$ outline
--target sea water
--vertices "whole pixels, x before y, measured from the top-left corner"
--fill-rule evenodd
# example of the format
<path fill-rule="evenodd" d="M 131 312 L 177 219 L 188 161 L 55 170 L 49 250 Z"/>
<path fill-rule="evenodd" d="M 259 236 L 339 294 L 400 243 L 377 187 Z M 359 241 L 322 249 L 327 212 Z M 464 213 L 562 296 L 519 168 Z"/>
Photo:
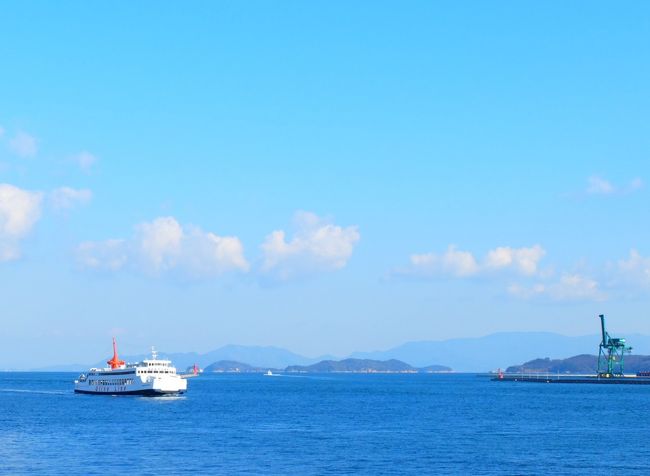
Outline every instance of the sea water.
<path fill-rule="evenodd" d="M 180 474 L 460 474 L 465 475 L 650 474 L 650 387 L 496 382 L 474 375 L 394 374 L 261 375 L 213 374 L 190 379 L 188 393 L 179 397 L 146 397 L 77 395 L 72 392 L 74 374 L 65 373 L 0 373 L 0 474 L 132 474 L 155 475 Z"/>

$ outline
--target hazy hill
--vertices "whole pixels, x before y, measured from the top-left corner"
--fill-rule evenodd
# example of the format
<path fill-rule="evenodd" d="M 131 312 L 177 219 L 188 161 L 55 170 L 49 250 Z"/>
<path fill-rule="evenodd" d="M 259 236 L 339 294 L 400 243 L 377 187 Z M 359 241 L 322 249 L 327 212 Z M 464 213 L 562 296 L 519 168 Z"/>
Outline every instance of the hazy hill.
<path fill-rule="evenodd" d="M 447 372 L 452 370 L 448 367 L 437 365 L 433 365 L 418 369 L 398 360 L 379 361 L 364 359 L 345 359 L 340 361 L 332 360 L 324 360 L 314 364 L 306 366 L 297 365 L 287 366 L 284 370 L 286 372 L 301 372 L 316 373 L 339 372 L 392 372 L 422 372 L 426 373 L 435 372 Z M 209 365 L 204 368 L 204 372 L 208 373 L 215 372 L 238 373 L 261 373 L 269 370 L 278 371 L 283 370 L 267 367 L 255 367 L 242 362 L 232 361 L 219 361 Z"/>
<path fill-rule="evenodd" d="M 268 368 L 284 368 L 290 365 L 308 365 L 330 357 L 324 356 L 313 358 L 306 357 L 281 348 L 270 346 L 255 346 L 227 345 L 206 353 L 189 352 L 185 353 L 171 353 L 159 352 L 159 358 L 166 358 L 171 360 L 178 370 L 192 366 L 196 363 L 199 367 L 204 368 L 216 362 L 225 361 L 244 362 L 253 367 Z M 150 357 L 150 353 L 146 354 L 119 356 L 127 362 L 136 362 Z M 105 366 L 105 361 L 110 357 L 92 365 L 101 367 Z"/>
<path fill-rule="evenodd" d="M 394 359 L 386 361 L 381 361 L 366 359 L 354 359 L 350 358 L 339 361 L 331 360 L 326 360 L 307 366 L 301 366 L 297 365 L 286 367 L 286 372 L 315 372 L 319 373 L 330 372 L 414 372 L 418 370 L 403 362 Z"/>
<path fill-rule="evenodd" d="M 221 361 L 215 362 L 205 367 L 203 370 L 208 373 L 213 372 L 228 372 L 255 373 L 264 372 L 268 370 L 268 368 L 255 367 L 245 363 L 235 361 L 227 360 L 223 360 Z"/>
<path fill-rule="evenodd" d="M 543 332 L 504 332 L 477 338 L 411 342 L 383 351 L 353 353 L 350 357 L 380 360 L 398 359 L 416 367 L 423 367 L 435 361 L 451 367 L 456 371 L 487 371 L 505 367 L 513 362 L 526 362 L 543 355 L 553 359 L 564 358 L 568 355 L 597 353 L 600 335 L 580 336 L 575 337 Z M 617 332 L 611 333 L 618 337 L 626 337 L 628 344 L 634 348 L 634 354 L 650 353 L 650 337 L 638 335 L 623 335 Z"/>
<path fill-rule="evenodd" d="M 421 368 L 436 362 L 461 372 L 488 371 L 506 367 L 514 362 L 528 362 L 542 355 L 552 359 L 562 359 L 569 355 L 592 354 L 597 351 L 600 335 L 570 337 L 552 333 L 538 332 L 510 332 L 493 334 L 478 338 L 409 342 L 387 350 L 368 352 L 354 352 L 350 358 L 384 361 L 394 359 L 407 363 L 411 366 Z M 282 369 L 294 365 L 307 366 L 323 360 L 338 360 L 330 356 L 310 358 L 276 347 L 228 345 L 206 353 L 160 353 L 162 357 L 170 358 L 180 370 L 196 364 L 203 368 L 215 362 L 226 361 L 244 362 L 253 367 Z M 617 332 L 611 332 L 615 336 L 626 337 L 628 344 L 634 348 L 633 354 L 650 354 L 650 337 L 639 335 L 624 335 Z M 51 366 L 40 370 L 59 371 L 71 370 L 82 372 L 92 365 L 65 365 Z M 142 360 L 147 354 L 121 356 L 125 360 L 131 362 Z M 104 366 L 108 356 L 91 366 Z"/>
<path fill-rule="evenodd" d="M 521 365 L 511 366 L 506 369 L 507 373 L 579 373 L 595 373 L 597 370 L 597 356 L 584 354 L 564 359 L 535 359 Z M 650 356 L 642 355 L 626 355 L 624 363 L 624 373 L 636 373 L 642 371 L 650 371 Z"/>
<path fill-rule="evenodd" d="M 422 371 L 426 372 L 443 371 L 451 371 L 448 367 L 436 365 L 429 366 L 425 369 L 418 369 L 404 362 L 394 359 L 383 361 L 368 359 L 356 359 L 351 358 L 338 361 L 326 360 L 307 366 L 290 366 L 285 369 L 288 372 L 303 372 L 316 373 L 339 372 L 377 372 L 396 373 L 417 372 Z"/>

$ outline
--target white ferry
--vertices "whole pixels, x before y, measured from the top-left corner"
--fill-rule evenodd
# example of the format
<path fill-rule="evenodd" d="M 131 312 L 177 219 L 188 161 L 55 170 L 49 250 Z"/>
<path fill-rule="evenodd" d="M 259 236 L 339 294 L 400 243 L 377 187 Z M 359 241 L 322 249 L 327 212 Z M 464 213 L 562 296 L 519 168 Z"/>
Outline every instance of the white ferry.
<path fill-rule="evenodd" d="M 133 364 L 127 364 L 118 358 L 117 345 L 113 337 L 113 358 L 107 361 L 109 367 L 103 368 L 91 368 L 87 374 L 81 374 L 75 382 L 74 393 L 118 395 L 144 395 L 153 396 L 181 394 L 187 390 L 187 382 L 186 378 L 194 375 L 178 375 L 170 360 L 158 359 L 156 351 L 152 348 L 152 358 Z"/>

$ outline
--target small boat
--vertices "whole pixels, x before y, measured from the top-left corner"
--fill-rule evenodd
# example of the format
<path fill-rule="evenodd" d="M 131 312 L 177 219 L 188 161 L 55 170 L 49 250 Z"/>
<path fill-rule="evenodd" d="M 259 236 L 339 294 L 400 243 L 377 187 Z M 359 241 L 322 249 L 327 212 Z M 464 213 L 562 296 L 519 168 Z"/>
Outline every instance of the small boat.
<path fill-rule="evenodd" d="M 266 374 L 266 376 L 273 376 L 273 374 L 271 370 L 268 370 Z"/>
<path fill-rule="evenodd" d="M 187 380 L 177 373 L 170 360 L 158 359 L 157 352 L 152 347 L 152 357 L 133 364 L 127 364 L 118 357 L 116 341 L 113 337 L 113 358 L 107 361 L 109 367 L 101 368 L 91 368 L 87 374 L 81 374 L 78 379 L 74 381 L 74 393 L 114 395 L 141 395 L 156 396 L 182 394 L 187 390 Z"/>

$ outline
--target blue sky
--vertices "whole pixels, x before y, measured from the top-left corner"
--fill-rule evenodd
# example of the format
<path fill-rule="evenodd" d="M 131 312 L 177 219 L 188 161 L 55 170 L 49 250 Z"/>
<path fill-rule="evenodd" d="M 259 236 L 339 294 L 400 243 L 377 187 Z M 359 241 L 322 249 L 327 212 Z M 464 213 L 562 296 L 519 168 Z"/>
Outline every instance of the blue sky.
<path fill-rule="evenodd" d="M 169 351 L 206 351 L 227 343 L 278 345 L 309 355 L 381 349 L 407 341 L 484 335 L 502 330 L 542 330 L 575 335 L 597 332 L 594 315 L 605 311 L 617 332 L 649 333 L 650 257 L 648 213 L 650 70 L 648 4 L 631 1 L 624 10 L 605 2 L 408 2 L 194 2 L 191 6 L 144 2 L 108 6 L 83 3 L 7 2 L 0 16 L 0 246 L 3 299 L 0 368 L 94 360 L 108 352 L 111 335 L 117 334 L 125 352 L 139 353 L 152 344 Z"/>

